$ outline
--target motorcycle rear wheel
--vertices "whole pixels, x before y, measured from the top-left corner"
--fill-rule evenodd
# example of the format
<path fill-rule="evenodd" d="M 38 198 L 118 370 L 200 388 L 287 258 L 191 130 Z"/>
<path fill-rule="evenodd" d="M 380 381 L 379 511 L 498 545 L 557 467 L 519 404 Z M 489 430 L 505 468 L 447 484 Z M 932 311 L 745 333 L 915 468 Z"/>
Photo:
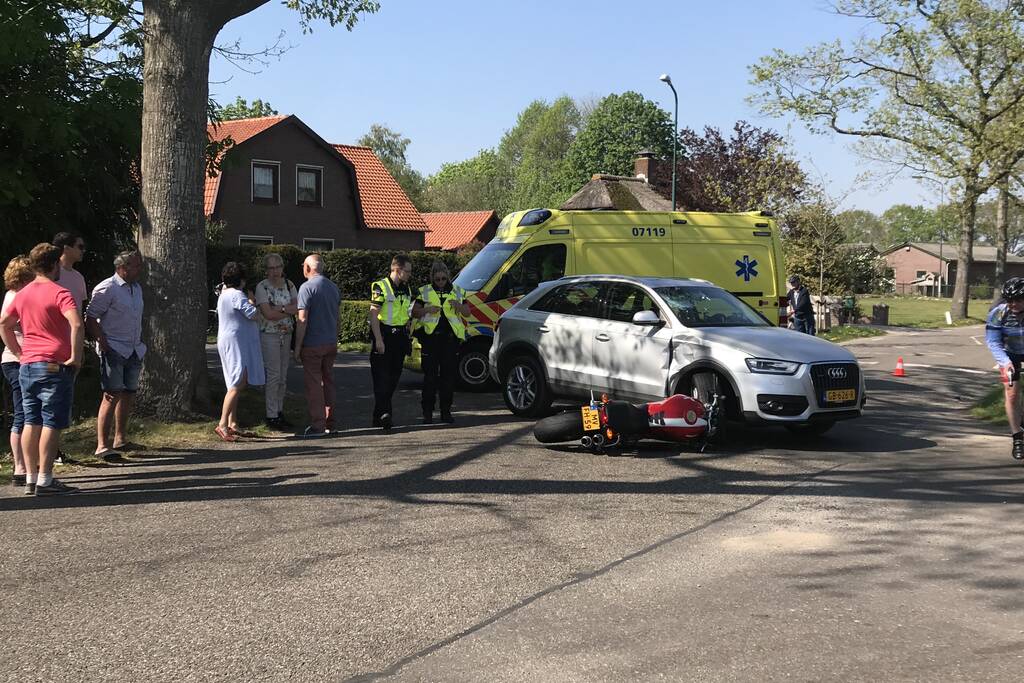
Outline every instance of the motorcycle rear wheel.
<path fill-rule="evenodd" d="M 555 443 L 578 440 L 584 435 L 583 421 L 579 410 L 571 410 L 547 417 L 537 422 L 534 429 L 534 436 L 541 443 Z"/>

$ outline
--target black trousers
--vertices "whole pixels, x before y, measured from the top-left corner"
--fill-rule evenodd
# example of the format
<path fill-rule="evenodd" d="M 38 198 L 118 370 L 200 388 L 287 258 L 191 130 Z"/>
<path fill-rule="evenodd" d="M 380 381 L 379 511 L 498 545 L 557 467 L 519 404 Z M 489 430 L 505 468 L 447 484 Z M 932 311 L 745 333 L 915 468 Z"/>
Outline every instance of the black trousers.
<path fill-rule="evenodd" d="M 381 324 L 381 332 L 384 343 L 384 354 L 379 354 L 372 350 L 370 360 L 375 402 L 373 412 L 373 419 L 377 420 L 385 413 L 393 414 L 392 403 L 392 397 L 398 385 L 408 348 L 409 340 L 405 327 L 391 327 Z"/>
<path fill-rule="evenodd" d="M 452 334 L 435 334 L 423 336 L 421 363 L 424 374 L 421 404 L 424 414 L 433 414 L 435 399 L 439 393 L 441 411 L 446 414 L 451 410 L 454 394 L 454 390 L 458 369 L 458 349 L 461 341 Z"/>

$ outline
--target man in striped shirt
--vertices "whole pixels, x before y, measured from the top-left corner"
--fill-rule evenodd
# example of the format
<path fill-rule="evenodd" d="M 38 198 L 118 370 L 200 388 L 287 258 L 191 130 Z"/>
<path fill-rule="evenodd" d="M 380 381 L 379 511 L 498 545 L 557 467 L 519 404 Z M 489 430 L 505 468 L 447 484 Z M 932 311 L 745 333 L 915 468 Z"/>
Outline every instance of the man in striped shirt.
<path fill-rule="evenodd" d="M 1002 302 L 990 311 L 986 324 L 986 342 L 996 361 L 999 366 L 1005 390 L 1005 408 L 1013 439 L 1012 457 L 1017 460 L 1024 460 L 1024 430 L 1019 388 L 1021 365 L 1024 360 L 1024 278 L 1019 277 L 1008 280 L 1004 285 L 1002 291 Z"/>

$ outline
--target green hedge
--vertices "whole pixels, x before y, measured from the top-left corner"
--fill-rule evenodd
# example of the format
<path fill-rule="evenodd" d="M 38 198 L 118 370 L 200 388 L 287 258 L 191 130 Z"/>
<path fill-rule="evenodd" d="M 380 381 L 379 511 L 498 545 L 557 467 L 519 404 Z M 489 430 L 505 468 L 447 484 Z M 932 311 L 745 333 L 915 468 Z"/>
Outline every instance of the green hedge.
<path fill-rule="evenodd" d="M 245 268 L 250 285 L 254 285 L 265 277 L 262 262 L 265 253 L 280 253 L 285 262 L 285 275 L 298 287 L 303 281 L 301 264 L 307 253 L 293 245 L 273 245 L 260 247 L 242 246 L 228 246 L 207 244 L 207 275 L 211 306 L 216 305 L 212 290 L 220 281 L 220 274 L 224 264 L 230 261 L 240 262 Z M 348 249 L 339 249 L 323 254 L 326 274 L 340 289 L 342 298 L 348 300 L 363 300 L 368 294 L 372 282 L 387 275 L 395 252 Z M 439 259 L 445 261 L 454 275 L 468 262 L 468 257 L 448 252 L 431 251 L 427 252 L 409 252 L 413 267 L 412 286 L 418 287 L 428 282 L 430 268 L 434 260 Z"/>
<path fill-rule="evenodd" d="M 362 342 L 368 342 L 370 338 L 369 322 L 368 321 L 369 301 L 342 301 L 339 313 L 339 334 L 338 339 L 339 343 Z"/>

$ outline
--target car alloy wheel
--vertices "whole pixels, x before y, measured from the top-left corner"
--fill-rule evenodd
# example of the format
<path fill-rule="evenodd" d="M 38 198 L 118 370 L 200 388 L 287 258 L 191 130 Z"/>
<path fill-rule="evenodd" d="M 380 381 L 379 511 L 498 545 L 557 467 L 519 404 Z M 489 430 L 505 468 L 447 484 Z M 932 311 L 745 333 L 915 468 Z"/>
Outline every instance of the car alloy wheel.
<path fill-rule="evenodd" d="M 517 365 L 511 369 L 506 382 L 506 392 L 510 402 L 515 409 L 526 412 L 532 408 L 537 399 L 537 378 L 532 368 L 526 365 Z"/>

